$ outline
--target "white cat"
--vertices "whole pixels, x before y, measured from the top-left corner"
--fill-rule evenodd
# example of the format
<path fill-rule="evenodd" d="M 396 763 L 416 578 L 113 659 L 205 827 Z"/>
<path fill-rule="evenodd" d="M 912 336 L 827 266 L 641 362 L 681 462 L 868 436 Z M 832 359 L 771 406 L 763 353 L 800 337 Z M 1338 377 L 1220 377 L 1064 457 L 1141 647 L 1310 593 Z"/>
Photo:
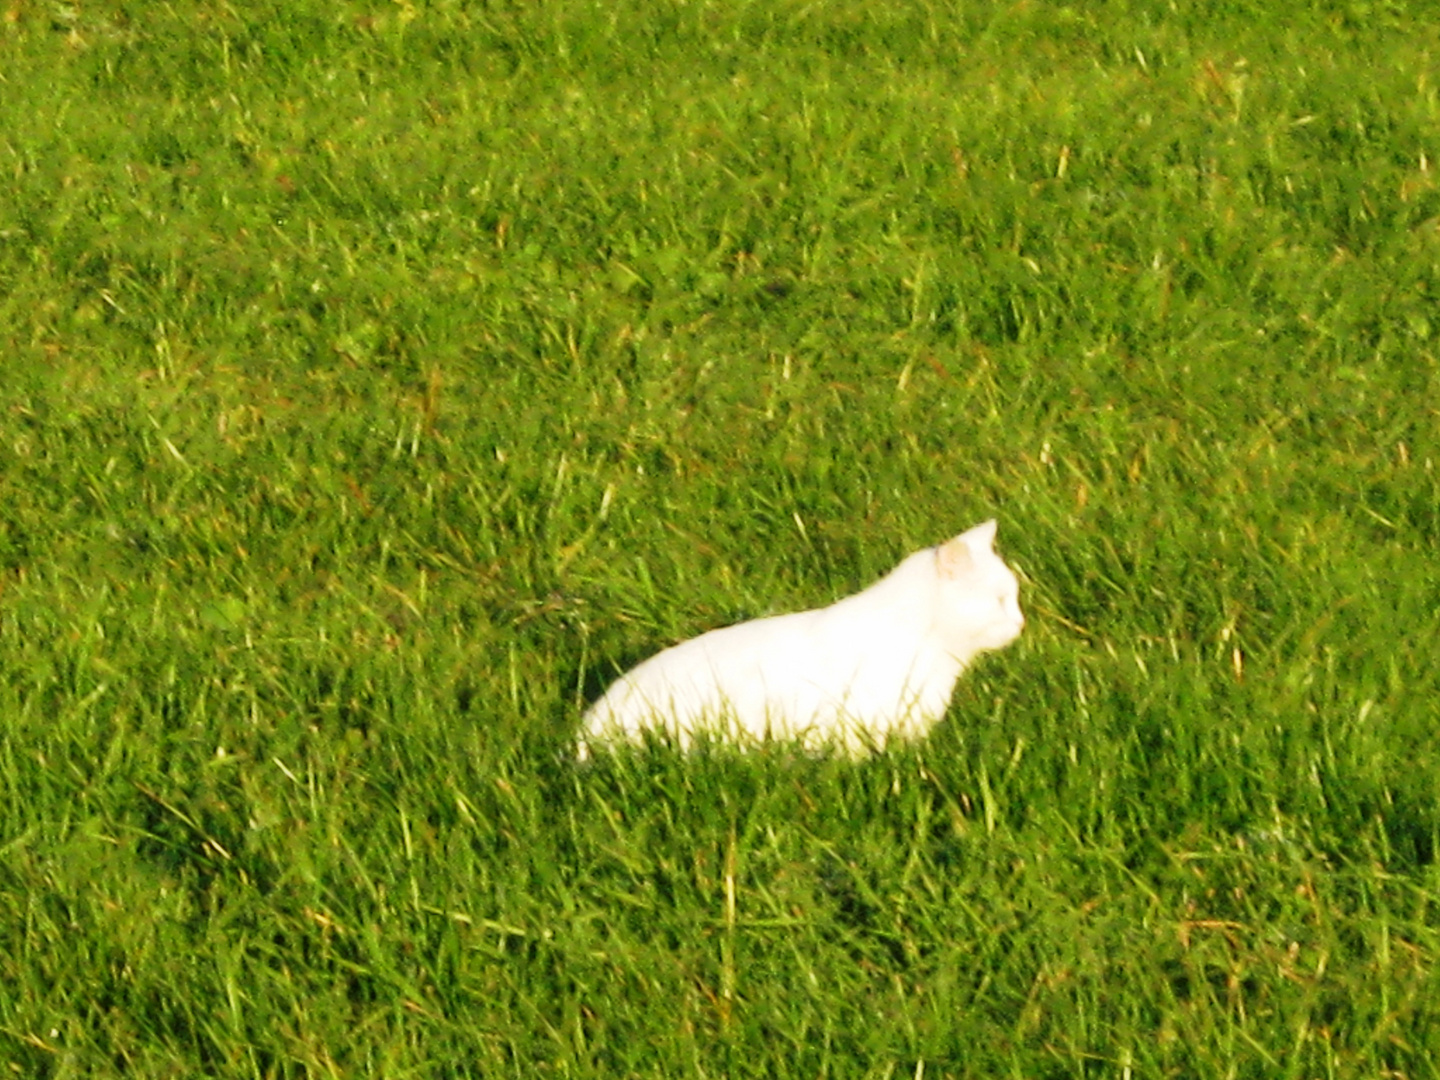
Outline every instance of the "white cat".
<path fill-rule="evenodd" d="M 636 742 L 647 728 L 666 731 L 686 748 L 698 730 L 741 740 L 796 739 L 808 750 L 832 744 L 857 757 L 893 738 L 919 738 L 943 716 L 960 673 L 979 652 L 1001 648 L 1018 638 L 1025 621 L 1018 602 L 1018 579 L 993 549 L 997 522 L 989 520 L 938 546 L 912 554 L 888 575 L 864 590 L 824 608 L 754 620 L 709 632 L 658 653 L 621 676 L 585 714 L 577 754 L 585 760 L 593 747 L 613 742 Z"/>

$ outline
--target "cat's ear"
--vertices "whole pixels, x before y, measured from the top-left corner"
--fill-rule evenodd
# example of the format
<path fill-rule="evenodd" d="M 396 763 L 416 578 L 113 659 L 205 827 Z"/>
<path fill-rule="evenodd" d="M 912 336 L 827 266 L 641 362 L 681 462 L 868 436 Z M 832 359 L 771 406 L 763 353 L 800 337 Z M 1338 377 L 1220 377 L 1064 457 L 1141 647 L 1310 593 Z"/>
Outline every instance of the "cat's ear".
<path fill-rule="evenodd" d="M 936 550 L 936 566 L 940 577 L 948 579 L 956 579 L 968 574 L 975 566 L 974 555 L 967 541 L 967 534 L 962 534 L 939 546 Z"/>
<path fill-rule="evenodd" d="M 991 519 L 971 528 L 957 539 L 965 539 L 972 543 L 977 550 L 983 550 L 992 551 L 997 529 L 997 523 L 995 519 Z"/>

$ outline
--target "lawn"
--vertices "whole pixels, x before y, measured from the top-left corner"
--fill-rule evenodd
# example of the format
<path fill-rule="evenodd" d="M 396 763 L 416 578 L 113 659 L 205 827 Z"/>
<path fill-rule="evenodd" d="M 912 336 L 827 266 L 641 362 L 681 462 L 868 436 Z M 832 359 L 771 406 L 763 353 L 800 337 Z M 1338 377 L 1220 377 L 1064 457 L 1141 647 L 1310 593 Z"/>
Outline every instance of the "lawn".
<path fill-rule="evenodd" d="M 1423 3 L 970 0 L 590 0 L 192 3 L 10 0 L 0 22 L 0 1072 L 25 1077 L 1440 1077 L 1440 364 L 1440 26 Z M 661 743 L 574 762 L 580 711 L 625 666 L 701 630 L 854 593 L 911 552 L 992 516 L 1022 584 L 1023 639 L 968 671 L 932 736 L 857 763 L 774 745 L 683 754 Z"/>

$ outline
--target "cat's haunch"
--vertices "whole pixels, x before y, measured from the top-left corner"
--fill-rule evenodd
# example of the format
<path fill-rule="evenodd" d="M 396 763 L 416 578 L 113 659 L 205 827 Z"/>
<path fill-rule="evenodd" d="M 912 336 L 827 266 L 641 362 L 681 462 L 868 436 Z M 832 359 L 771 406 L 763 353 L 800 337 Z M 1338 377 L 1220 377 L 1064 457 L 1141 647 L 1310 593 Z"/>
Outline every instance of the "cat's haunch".
<path fill-rule="evenodd" d="M 754 620 L 709 632 L 665 650 L 623 674 L 585 714 L 577 750 L 581 760 L 605 743 L 637 742 L 645 730 L 665 731 L 687 749 L 698 731 L 747 743 L 768 738 L 797 740 L 808 750 L 832 745 L 858 757 L 894 738 L 919 739 L 943 716 L 960 673 L 978 653 L 1003 647 L 1018 638 L 1024 624 L 1016 576 L 993 549 L 997 523 L 991 519 L 940 545 L 911 554 L 888 575 L 862 591 L 823 608 Z"/>

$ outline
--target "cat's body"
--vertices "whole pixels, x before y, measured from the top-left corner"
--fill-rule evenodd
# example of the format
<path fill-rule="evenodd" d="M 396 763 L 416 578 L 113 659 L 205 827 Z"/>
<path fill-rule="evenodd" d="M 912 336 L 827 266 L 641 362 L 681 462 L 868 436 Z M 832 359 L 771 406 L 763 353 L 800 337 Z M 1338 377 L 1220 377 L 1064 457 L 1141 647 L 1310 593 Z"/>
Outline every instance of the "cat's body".
<path fill-rule="evenodd" d="M 579 755 L 587 758 L 592 745 L 637 740 L 646 729 L 667 731 L 684 747 L 699 730 L 743 740 L 797 739 L 807 748 L 835 745 L 854 755 L 876 748 L 892 737 L 920 738 L 943 716 L 960 673 L 976 654 L 1010 644 L 1023 628 L 1016 577 L 992 549 L 996 526 L 992 519 L 945 543 L 910 555 L 891 573 L 866 589 L 823 608 L 750 621 L 706 633 L 661 652 L 622 675 L 584 715 Z"/>

